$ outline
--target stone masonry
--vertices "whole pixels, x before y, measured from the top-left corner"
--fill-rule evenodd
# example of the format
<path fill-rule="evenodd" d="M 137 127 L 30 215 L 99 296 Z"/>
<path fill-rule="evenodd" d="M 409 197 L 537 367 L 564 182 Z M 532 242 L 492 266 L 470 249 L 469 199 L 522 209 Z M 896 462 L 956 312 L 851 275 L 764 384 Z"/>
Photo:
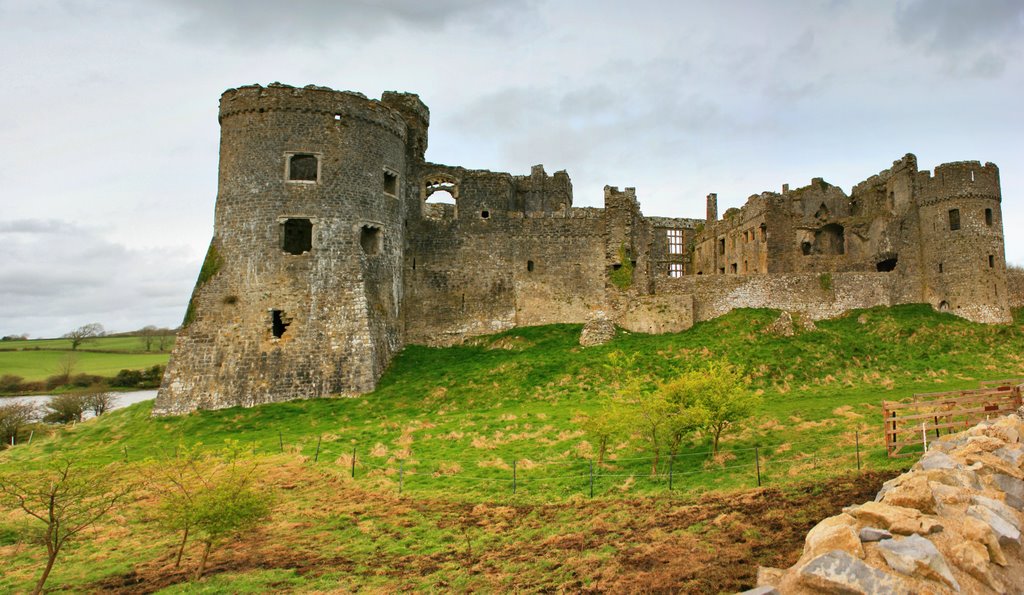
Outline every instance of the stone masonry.
<path fill-rule="evenodd" d="M 929 451 L 906 473 L 885 483 L 874 501 L 848 507 L 840 514 L 821 521 L 807 535 L 802 555 L 795 565 L 786 570 L 761 568 L 758 573 L 758 587 L 747 594 L 873 593 L 1024 593 L 1024 554 L 1020 535 L 1024 520 L 1024 422 L 1018 414 L 984 422 L 962 433 L 946 436 L 929 445 Z"/>
<path fill-rule="evenodd" d="M 807 186 L 751 196 L 742 208 L 728 210 L 719 220 L 716 194 L 708 195 L 705 219 L 643 216 L 634 188 L 605 187 L 604 208 L 576 208 L 569 174 L 534 166 L 528 175 L 515 175 L 426 162 L 429 111 L 415 94 L 385 92 L 380 100 L 317 86 L 299 88 L 278 84 L 227 90 L 220 102 L 221 148 L 214 236 L 153 411 L 157 415 L 371 391 L 394 355 L 407 343 L 449 345 L 473 336 L 526 325 L 584 323 L 599 316 L 631 331 L 651 333 L 676 332 L 739 307 L 768 307 L 791 311 L 810 321 L 835 316 L 853 308 L 919 302 L 982 323 L 1010 322 L 997 166 L 970 161 L 939 165 L 933 172 L 919 171 L 913 154 L 854 187 L 851 195 L 817 177 Z"/>

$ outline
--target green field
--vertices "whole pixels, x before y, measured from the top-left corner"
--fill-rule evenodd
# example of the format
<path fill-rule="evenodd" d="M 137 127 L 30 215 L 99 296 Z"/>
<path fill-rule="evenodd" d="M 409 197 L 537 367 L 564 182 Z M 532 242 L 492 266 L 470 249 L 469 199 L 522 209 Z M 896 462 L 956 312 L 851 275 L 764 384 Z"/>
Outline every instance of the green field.
<path fill-rule="evenodd" d="M 890 473 L 909 463 L 885 457 L 879 401 L 901 399 L 914 393 L 976 387 L 979 380 L 1024 377 L 1024 325 L 1019 311 L 1013 325 L 982 326 L 919 305 L 858 311 L 787 338 L 763 332 L 779 313 L 768 310 L 739 310 L 681 333 L 655 336 L 621 332 L 606 346 L 580 348 L 578 324 L 516 329 L 447 349 L 408 346 L 392 364 L 375 392 L 355 398 L 324 399 L 196 413 L 175 418 L 150 418 L 151 403 L 142 403 L 1 453 L 0 465 L 9 470 L 38 469 L 58 453 L 94 467 L 120 460 L 143 470 L 171 456 L 180 445 L 219 446 L 232 439 L 265 471 L 268 485 L 278 486 L 275 520 L 258 539 L 286 535 L 300 543 L 316 543 L 355 564 L 359 579 L 344 579 L 340 589 L 516 588 L 516 584 L 481 583 L 471 569 L 440 564 L 410 583 L 408 577 L 373 577 L 364 569 L 378 557 L 410 559 L 451 550 L 470 538 L 457 531 L 472 508 L 507 507 L 541 517 L 553 506 L 589 500 L 592 471 L 595 497 L 610 511 L 670 496 L 669 503 L 710 491 L 735 490 L 756 486 L 758 471 L 764 484 L 812 490 L 838 475 L 856 473 L 859 442 L 862 469 Z M 763 410 L 724 436 L 721 457 L 710 458 L 708 437 L 694 434 L 674 461 L 664 460 L 651 475 L 651 458 L 636 435 L 616 441 L 605 466 L 592 466 L 594 446 L 578 426 L 582 415 L 592 414 L 622 381 L 607 364 L 613 351 L 637 355 L 637 367 L 651 385 L 712 360 L 727 360 L 745 369 L 764 398 Z M 111 586 L 90 583 L 144 560 L 155 577 L 172 540 L 145 520 L 146 503 L 133 515 L 125 513 L 116 530 L 140 536 L 114 554 L 94 548 L 69 556 L 57 579 L 98 591 Z M 283 588 L 324 589 L 323 575 L 283 571 L 269 562 L 255 568 L 232 568 L 207 583 L 210 591 Z M 383 500 L 404 511 L 401 496 L 443 511 L 388 520 L 380 511 L 323 516 L 319 511 L 341 499 Z M 561 576 L 542 555 L 535 561 L 497 561 L 505 575 Z M 0 579 L 0 588 L 23 589 L 39 558 L 26 550 L 15 555 L 16 578 Z M 547 539 L 575 531 L 571 526 L 546 527 L 534 536 L 516 524 L 519 539 Z M 596 559 L 618 559 L 623 550 L 585 550 Z M 560 583 L 537 578 L 532 588 L 556 588 Z M 485 544 L 457 547 L 477 553 Z M 674 539 L 691 539 L 683 526 Z"/>
<path fill-rule="evenodd" d="M 135 336 L 101 337 L 86 342 L 73 352 L 69 339 L 45 339 L 22 341 L 0 341 L 0 375 L 17 375 L 28 381 L 38 381 L 60 373 L 68 358 L 73 358 L 72 374 L 87 374 L 108 377 L 116 375 L 122 369 L 136 370 L 148 368 L 154 365 L 166 365 L 170 347 L 164 352 L 158 352 L 154 343 L 151 352 L 145 352 L 141 338 Z"/>

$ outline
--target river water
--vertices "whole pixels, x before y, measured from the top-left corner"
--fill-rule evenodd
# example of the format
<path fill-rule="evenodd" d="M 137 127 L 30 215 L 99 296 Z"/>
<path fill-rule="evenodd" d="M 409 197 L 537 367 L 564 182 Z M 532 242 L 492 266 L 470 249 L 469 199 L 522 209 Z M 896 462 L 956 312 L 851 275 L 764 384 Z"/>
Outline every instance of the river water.
<path fill-rule="evenodd" d="M 114 397 L 114 402 L 111 409 L 117 409 L 147 400 L 155 399 L 158 390 L 153 389 L 151 390 L 146 390 L 123 392 L 113 392 L 109 393 Z M 29 402 L 41 407 L 52 397 L 49 395 L 32 395 L 26 396 L 0 397 L 0 405 L 19 402 Z M 91 412 L 88 412 L 82 417 L 86 419 L 93 416 Z"/>

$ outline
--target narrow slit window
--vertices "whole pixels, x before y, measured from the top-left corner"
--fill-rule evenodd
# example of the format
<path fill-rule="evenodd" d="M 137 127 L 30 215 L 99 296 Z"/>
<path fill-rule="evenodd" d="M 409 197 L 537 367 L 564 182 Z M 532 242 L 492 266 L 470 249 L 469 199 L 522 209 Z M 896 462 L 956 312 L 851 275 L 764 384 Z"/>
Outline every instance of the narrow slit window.
<path fill-rule="evenodd" d="M 989 256 L 988 254 L 988 264 L 990 268 L 994 268 L 995 264 L 994 257 L 995 256 L 990 254 Z"/>
<path fill-rule="evenodd" d="M 719 254 L 725 254 L 725 238 L 719 238 L 719 244 L 718 246 L 719 250 Z"/>
<path fill-rule="evenodd" d="M 297 255 L 302 254 L 311 250 L 312 236 L 312 222 L 308 219 L 288 219 L 282 225 L 282 249 L 289 254 Z"/>
<path fill-rule="evenodd" d="M 984 212 L 984 218 L 986 226 L 991 226 L 993 223 L 993 212 L 991 208 L 986 208 Z"/>
<path fill-rule="evenodd" d="M 283 311 L 279 310 L 272 310 L 271 330 L 274 337 L 277 338 L 281 338 L 285 333 L 290 323 L 285 321 Z"/>
<path fill-rule="evenodd" d="M 529 272 L 533 272 L 535 267 L 534 262 L 535 261 L 529 260 L 527 262 L 527 271 Z"/>
<path fill-rule="evenodd" d="M 961 226 L 960 223 L 960 216 L 959 209 L 951 209 L 948 211 L 949 223 L 949 227 L 950 231 L 959 230 Z"/>
<path fill-rule="evenodd" d="M 397 195 L 398 187 L 398 175 L 388 170 L 384 170 L 383 175 L 383 191 L 387 194 L 394 196 Z"/>
<path fill-rule="evenodd" d="M 303 181 L 314 182 L 318 181 L 319 165 L 319 161 L 317 156 L 312 154 L 291 154 L 288 159 L 288 175 L 287 177 L 289 181 Z"/>

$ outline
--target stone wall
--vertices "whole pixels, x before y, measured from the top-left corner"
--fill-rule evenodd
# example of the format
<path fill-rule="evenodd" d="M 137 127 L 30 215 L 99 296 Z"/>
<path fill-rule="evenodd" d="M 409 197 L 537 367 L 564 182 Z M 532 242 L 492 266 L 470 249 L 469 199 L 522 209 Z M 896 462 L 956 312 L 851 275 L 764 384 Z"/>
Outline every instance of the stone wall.
<path fill-rule="evenodd" d="M 967 431 L 939 439 L 910 471 L 886 483 L 873 501 L 848 507 L 839 515 L 823 520 L 808 533 L 801 559 L 788 570 L 760 569 L 759 587 L 750 593 L 1019 593 L 1024 591 L 1024 557 L 1020 531 L 1024 522 L 1024 422 L 1018 414 L 982 423 Z"/>
<path fill-rule="evenodd" d="M 600 316 L 635 332 L 673 332 L 742 307 L 778 308 L 820 320 L 852 309 L 919 301 L 978 322 L 1009 323 L 1010 287 L 1006 284 L 998 168 L 973 161 L 940 165 L 933 173 L 919 170 L 911 154 L 854 187 L 851 195 L 817 177 L 804 187 L 752 195 L 742 208 L 727 210 L 719 220 L 716 194 L 707 196 L 705 220 L 644 216 L 635 188 L 604 187 L 604 208 L 574 208 L 572 182 L 564 170 L 549 174 L 537 164 L 524 176 L 425 162 L 430 112 L 415 94 L 385 92 L 378 102 L 359 94 L 312 86 L 300 88 L 274 84 L 227 90 L 221 98 L 220 167 L 212 251 L 219 266 L 207 269 L 195 288 L 188 317 L 171 358 L 153 412 L 159 414 L 371 391 L 395 354 L 408 342 L 441 346 L 516 326 L 586 322 Z"/>

